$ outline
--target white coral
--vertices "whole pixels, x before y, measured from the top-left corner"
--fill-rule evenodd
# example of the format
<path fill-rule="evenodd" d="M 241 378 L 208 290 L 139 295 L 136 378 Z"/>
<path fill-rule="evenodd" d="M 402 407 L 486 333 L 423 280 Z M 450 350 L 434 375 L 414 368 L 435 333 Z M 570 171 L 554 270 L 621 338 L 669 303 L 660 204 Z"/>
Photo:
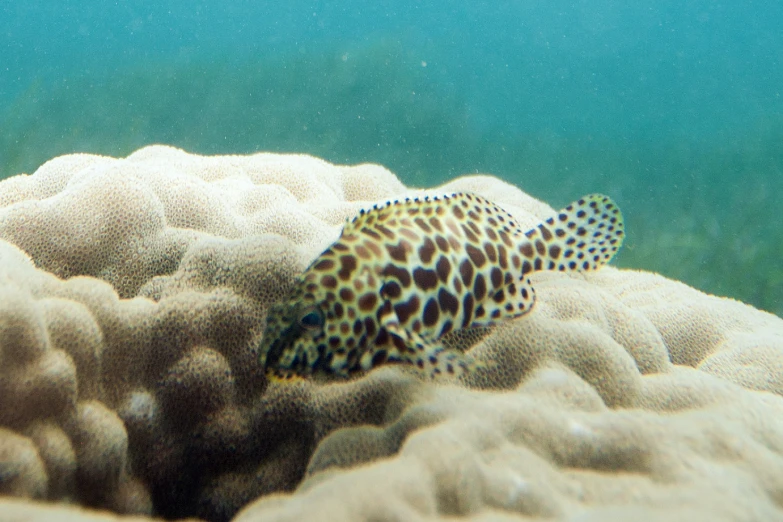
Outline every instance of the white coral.
<path fill-rule="evenodd" d="M 312 518 L 333 519 L 578 517 L 598 520 L 684 516 L 764 520 L 782 517 L 783 451 L 783 320 L 734 301 L 710 296 L 654 274 L 605 268 L 593 274 L 534 273 L 538 302 L 532 314 L 489 331 L 461 332 L 446 341 L 498 364 L 448 387 L 422 382 L 395 368 L 383 368 L 357 381 L 321 386 L 308 382 L 269 387 L 258 364 L 257 348 L 267 306 L 285 293 L 298 272 L 339 234 L 342 220 L 377 201 L 413 194 L 472 190 L 498 202 L 526 227 L 550 212 L 552 208 L 491 176 L 467 176 L 426 191 L 406 189 L 392 173 L 377 165 L 339 166 L 304 155 L 196 156 L 168 147 L 153 145 L 122 159 L 77 155 L 55 158 L 33 174 L 0 181 L 0 493 L 111 509 L 118 512 L 220 518 L 244 508 L 239 520 Z M 0 511 L 45 519 L 53 509 L 4 499 Z"/>

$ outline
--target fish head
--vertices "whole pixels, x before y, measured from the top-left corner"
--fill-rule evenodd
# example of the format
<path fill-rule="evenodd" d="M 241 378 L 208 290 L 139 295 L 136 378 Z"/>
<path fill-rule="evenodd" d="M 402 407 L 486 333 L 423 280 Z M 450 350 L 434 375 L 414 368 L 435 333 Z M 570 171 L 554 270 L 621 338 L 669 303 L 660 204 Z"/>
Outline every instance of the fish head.
<path fill-rule="evenodd" d="M 326 316 L 324 307 L 313 297 L 295 289 L 287 299 L 271 306 L 267 315 L 267 322 L 260 346 L 260 361 L 267 375 L 274 374 L 286 376 L 291 374 L 303 376 L 310 375 L 322 365 L 326 344 L 325 326 Z"/>

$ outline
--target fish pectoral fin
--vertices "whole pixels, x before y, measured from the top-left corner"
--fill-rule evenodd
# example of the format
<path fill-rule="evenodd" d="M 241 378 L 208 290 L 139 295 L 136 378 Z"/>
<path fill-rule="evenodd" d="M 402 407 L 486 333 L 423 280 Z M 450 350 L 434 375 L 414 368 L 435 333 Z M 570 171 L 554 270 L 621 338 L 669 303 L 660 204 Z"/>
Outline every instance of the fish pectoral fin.
<path fill-rule="evenodd" d="M 389 360 L 396 359 L 400 362 L 409 365 L 422 375 L 432 379 L 448 377 L 456 377 L 486 365 L 479 363 L 472 356 L 453 350 L 444 348 L 440 342 L 427 339 L 415 332 L 402 328 L 399 324 L 391 323 L 385 326 L 391 338 L 391 347 L 389 351 Z"/>

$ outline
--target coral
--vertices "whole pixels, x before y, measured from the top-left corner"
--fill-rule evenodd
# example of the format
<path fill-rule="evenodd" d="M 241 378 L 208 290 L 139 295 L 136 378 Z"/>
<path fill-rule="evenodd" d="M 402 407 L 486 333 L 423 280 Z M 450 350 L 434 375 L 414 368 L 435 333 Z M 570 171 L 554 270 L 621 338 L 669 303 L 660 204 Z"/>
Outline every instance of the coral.
<path fill-rule="evenodd" d="M 555 365 L 536 369 L 516 391 L 500 395 L 444 387 L 405 412 L 396 421 L 382 427 L 358 427 L 334 432 L 319 445 L 308 470 L 309 478 L 302 483 L 294 496 L 274 495 L 263 498 L 243 510 L 235 520 L 417 520 L 458 517 L 476 519 L 541 520 L 545 519 L 616 520 L 739 520 L 771 520 L 781 518 L 783 462 L 781 451 L 783 401 L 761 399 L 748 391 L 695 370 L 682 368 L 652 377 L 639 389 L 636 409 L 609 409 L 595 390 L 568 368 Z M 356 455 L 368 456 L 366 465 L 357 465 Z"/>
<path fill-rule="evenodd" d="M 237 520 L 449 518 L 453 517 L 526 519 L 579 516 L 588 520 L 690 518 L 769 520 L 783 514 L 783 398 L 783 320 L 738 302 L 710 296 L 655 274 L 606 268 L 591 274 L 535 273 L 538 302 L 529 316 L 488 329 L 456 332 L 446 342 L 495 365 L 450 384 L 426 383 L 398 368 L 385 367 L 355 381 L 323 384 L 306 381 L 269 385 L 260 369 L 256 352 L 268 306 L 282 296 L 312 257 L 337 237 L 343 219 L 377 200 L 411 193 L 387 170 L 375 165 L 337 166 L 309 156 L 261 154 L 246 156 L 202 157 L 155 145 L 123 159 L 78 155 L 55 158 L 33 174 L 0 181 L 0 494 L 10 497 L 0 501 L 0 512 L 36 519 L 54 515 L 87 520 L 106 516 L 69 507 L 46 507 L 36 501 L 48 500 L 131 514 L 228 520 L 238 513 Z M 497 202 L 527 226 L 552 209 L 491 176 L 467 176 L 426 192 L 473 190 Z"/>
<path fill-rule="evenodd" d="M 61 522 L 146 522 L 160 519 L 141 516 L 118 516 L 108 512 L 103 512 L 72 506 L 67 507 L 27 501 L 14 498 L 0 498 L 0 511 L 2 520 L 10 522 L 22 521 L 31 522 L 48 522 L 54 520 Z"/>

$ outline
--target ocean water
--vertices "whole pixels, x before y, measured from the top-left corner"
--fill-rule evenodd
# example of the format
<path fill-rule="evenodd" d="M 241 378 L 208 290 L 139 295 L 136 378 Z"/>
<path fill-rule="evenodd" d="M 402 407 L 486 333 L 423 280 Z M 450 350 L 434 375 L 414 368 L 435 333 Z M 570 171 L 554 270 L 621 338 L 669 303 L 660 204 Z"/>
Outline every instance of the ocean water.
<path fill-rule="evenodd" d="M 658 271 L 709 292 L 735 297 L 782 316 L 783 310 L 783 44 L 783 3 L 770 1 L 717 2 L 708 0 L 640 2 L 592 1 L 319 2 L 179 1 L 150 5 L 132 2 L 91 3 L 68 1 L 0 2 L 0 178 L 32 170 L 54 155 L 78 151 L 122 155 L 148 143 L 163 142 L 201 153 L 246 153 L 262 150 L 308 152 L 336 162 L 379 162 L 393 169 L 407 184 L 432 185 L 462 173 L 494 173 L 557 206 L 588 192 L 604 192 L 617 199 L 625 214 L 630 234 L 618 265 Z"/>

